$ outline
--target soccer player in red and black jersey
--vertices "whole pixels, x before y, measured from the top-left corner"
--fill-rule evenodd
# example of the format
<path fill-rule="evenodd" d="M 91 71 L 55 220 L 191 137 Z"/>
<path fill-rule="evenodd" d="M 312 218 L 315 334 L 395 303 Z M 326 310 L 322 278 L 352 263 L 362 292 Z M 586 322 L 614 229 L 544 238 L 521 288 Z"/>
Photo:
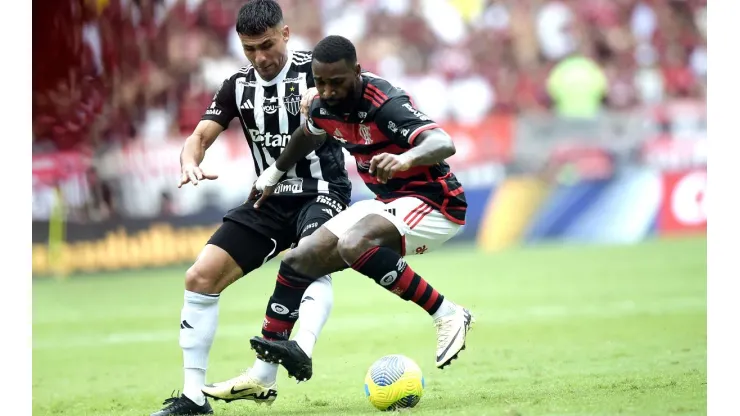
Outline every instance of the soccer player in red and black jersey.
<path fill-rule="evenodd" d="M 256 207 L 272 193 L 278 178 L 299 160 L 327 140 L 338 141 L 356 160 L 358 170 L 366 184 L 376 195 L 376 199 L 358 202 L 332 218 L 285 256 L 280 266 L 278 281 L 303 281 L 351 267 L 407 301 L 412 301 L 432 315 L 437 329 L 436 366 L 443 369 L 465 347 L 465 338 L 474 318 L 468 310 L 446 299 L 409 267 L 403 257 L 410 254 L 421 254 L 435 249 L 454 236 L 465 221 L 466 204 L 463 188 L 444 160 L 455 153 L 455 147 L 449 135 L 415 107 L 407 94 L 387 81 L 362 70 L 357 61 L 355 47 L 349 40 L 339 36 L 328 36 L 314 48 L 312 69 L 319 96 L 311 102 L 304 128 L 296 130 L 284 152 L 257 180 L 253 192 L 262 193 Z M 256 337 L 251 340 L 252 346 L 263 359 L 280 362 L 296 379 L 305 380 L 312 376 L 311 353 L 315 339 L 298 331 L 294 340 L 271 341 Z"/>

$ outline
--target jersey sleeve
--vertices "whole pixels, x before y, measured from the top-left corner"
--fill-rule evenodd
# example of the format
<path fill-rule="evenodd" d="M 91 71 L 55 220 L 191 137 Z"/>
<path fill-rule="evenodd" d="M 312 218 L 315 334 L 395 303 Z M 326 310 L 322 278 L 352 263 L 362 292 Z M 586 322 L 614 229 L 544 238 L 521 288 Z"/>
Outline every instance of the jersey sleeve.
<path fill-rule="evenodd" d="M 306 133 L 310 135 L 320 135 L 326 133 L 320 126 L 320 121 L 317 120 L 316 116 L 320 115 L 321 109 L 321 104 L 317 94 L 310 106 L 308 113 L 308 116 L 305 121 L 303 126 Z"/>
<path fill-rule="evenodd" d="M 234 117 L 238 117 L 238 110 L 236 105 L 235 90 L 235 84 L 233 79 L 229 78 L 224 81 L 214 96 L 212 102 L 200 120 L 210 120 L 219 123 L 225 130 Z"/>
<path fill-rule="evenodd" d="M 392 98 L 381 106 L 378 110 L 375 116 L 375 121 L 377 128 L 387 136 L 392 141 L 399 142 L 413 146 L 415 140 L 421 132 L 439 127 L 436 123 L 414 106 L 407 95 L 401 95 Z"/>

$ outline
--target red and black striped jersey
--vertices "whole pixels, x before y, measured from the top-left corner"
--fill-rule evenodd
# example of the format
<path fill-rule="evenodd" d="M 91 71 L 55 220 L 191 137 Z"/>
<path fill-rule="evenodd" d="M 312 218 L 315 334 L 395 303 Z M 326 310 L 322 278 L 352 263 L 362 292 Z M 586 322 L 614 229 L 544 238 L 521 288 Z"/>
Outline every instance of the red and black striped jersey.
<path fill-rule="evenodd" d="M 415 197 L 423 200 L 439 210 L 450 220 L 464 225 L 467 205 L 463 188 L 445 161 L 431 166 L 416 166 L 407 171 L 398 173 L 384 185 L 369 173 L 370 162 L 374 155 L 383 153 L 400 154 L 413 147 L 419 133 L 440 127 L 415 107 L 410 97 L 404 91 L 385 80 L 367 72 L 362 72 L 362 97 L 350 114 L 335 114 L 317 98 L 313 100 L 304 128 L 312 135 L 327 133 L 327 137 L 338 142 L 355 158 L 358 172 L 369 189 L 376 194 L 376 199 L 386 202 L 403 197 Z"/>

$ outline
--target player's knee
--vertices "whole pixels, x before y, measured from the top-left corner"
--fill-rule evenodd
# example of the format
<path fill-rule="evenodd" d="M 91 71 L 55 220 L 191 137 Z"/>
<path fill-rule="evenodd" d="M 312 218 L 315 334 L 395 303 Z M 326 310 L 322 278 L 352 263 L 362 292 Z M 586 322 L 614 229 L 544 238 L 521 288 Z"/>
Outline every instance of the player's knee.
<path fill-rule="evenodd" d="M 206 294 L 216 294 L 216 279 L 213 273 L 205 267 L 196 262 L 196 263 L 187 270 L 185 278 L 185 286 L 186 290 L 197 293 Z"/>
<path fill-rule="evenodd" d="M 352 264 L 363 254 L 373 247 L 378 245 L 375 238 L 366 234 L 361 230 L 350 230 L 338 239 L 337 246 L 339 253 L 343 259 L 347 264 Z"/>
<path fill-rule="evenodd" d="M 298 245 L 297 247 L 289 251 L 284 257 L 282 261 L 293 270 L 298 273 L 306 274 L 310 273 L 311 263 L 310 259 L 315 258 L 311 253 L 314 249 L 309 246 L 305 246 Z"/>

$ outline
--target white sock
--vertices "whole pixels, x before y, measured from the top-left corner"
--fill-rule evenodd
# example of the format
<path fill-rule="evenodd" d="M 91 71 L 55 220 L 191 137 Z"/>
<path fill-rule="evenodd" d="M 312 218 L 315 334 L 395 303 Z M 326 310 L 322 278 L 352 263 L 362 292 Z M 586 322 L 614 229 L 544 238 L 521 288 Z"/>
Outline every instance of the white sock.
<path fill-rule="evenodd" d="M 183 352 L 184 380 L 183 394 L 199 405 L 203 405 L 206 400 L 201 390 L 204 386 L 209 352 L 213 342 L 216 330 L 218 315 L 218 295 L 206 295 L 185 290 L 184 303 L 181 313 L 180 334 L 179 342 Z"/>
<path fill-rule="evenodd" d="M 269 363 L 264 361 L 257 358 L 254 364 L 249 371 L 249 375 L 254 378 L 266 385 L 270 385 L 276 381 L 277 374 L 279 366 L 278 364 Z"/>
<path fill-rule="evenodd" d="M 314 346 L 330 314 L 333 304 L 333 291 L 331 277 L 327 275 L 320 278 L 315 281 L 306 289 L 299 308 L 299 314 L 300 326 L 294 339 L 305 353 L 311 358 Z"/>
<path fill-rule="evenodd" d="M 183 394 L 189 398 L 197 404 L 202 406 L 205 402 L 206 399 L 201 390 L 201 389 L 205 384 L 206 370 L 198 368 L 184 368 L 184 385 Z"/>
<path fill-rule="evenodd" d="M 435 321 L 440 318 L 454 314 L 458 310 L 455 304 L 449 301 L 445 298 L 440 306 L 436 312 L 431 316 Z"/>

